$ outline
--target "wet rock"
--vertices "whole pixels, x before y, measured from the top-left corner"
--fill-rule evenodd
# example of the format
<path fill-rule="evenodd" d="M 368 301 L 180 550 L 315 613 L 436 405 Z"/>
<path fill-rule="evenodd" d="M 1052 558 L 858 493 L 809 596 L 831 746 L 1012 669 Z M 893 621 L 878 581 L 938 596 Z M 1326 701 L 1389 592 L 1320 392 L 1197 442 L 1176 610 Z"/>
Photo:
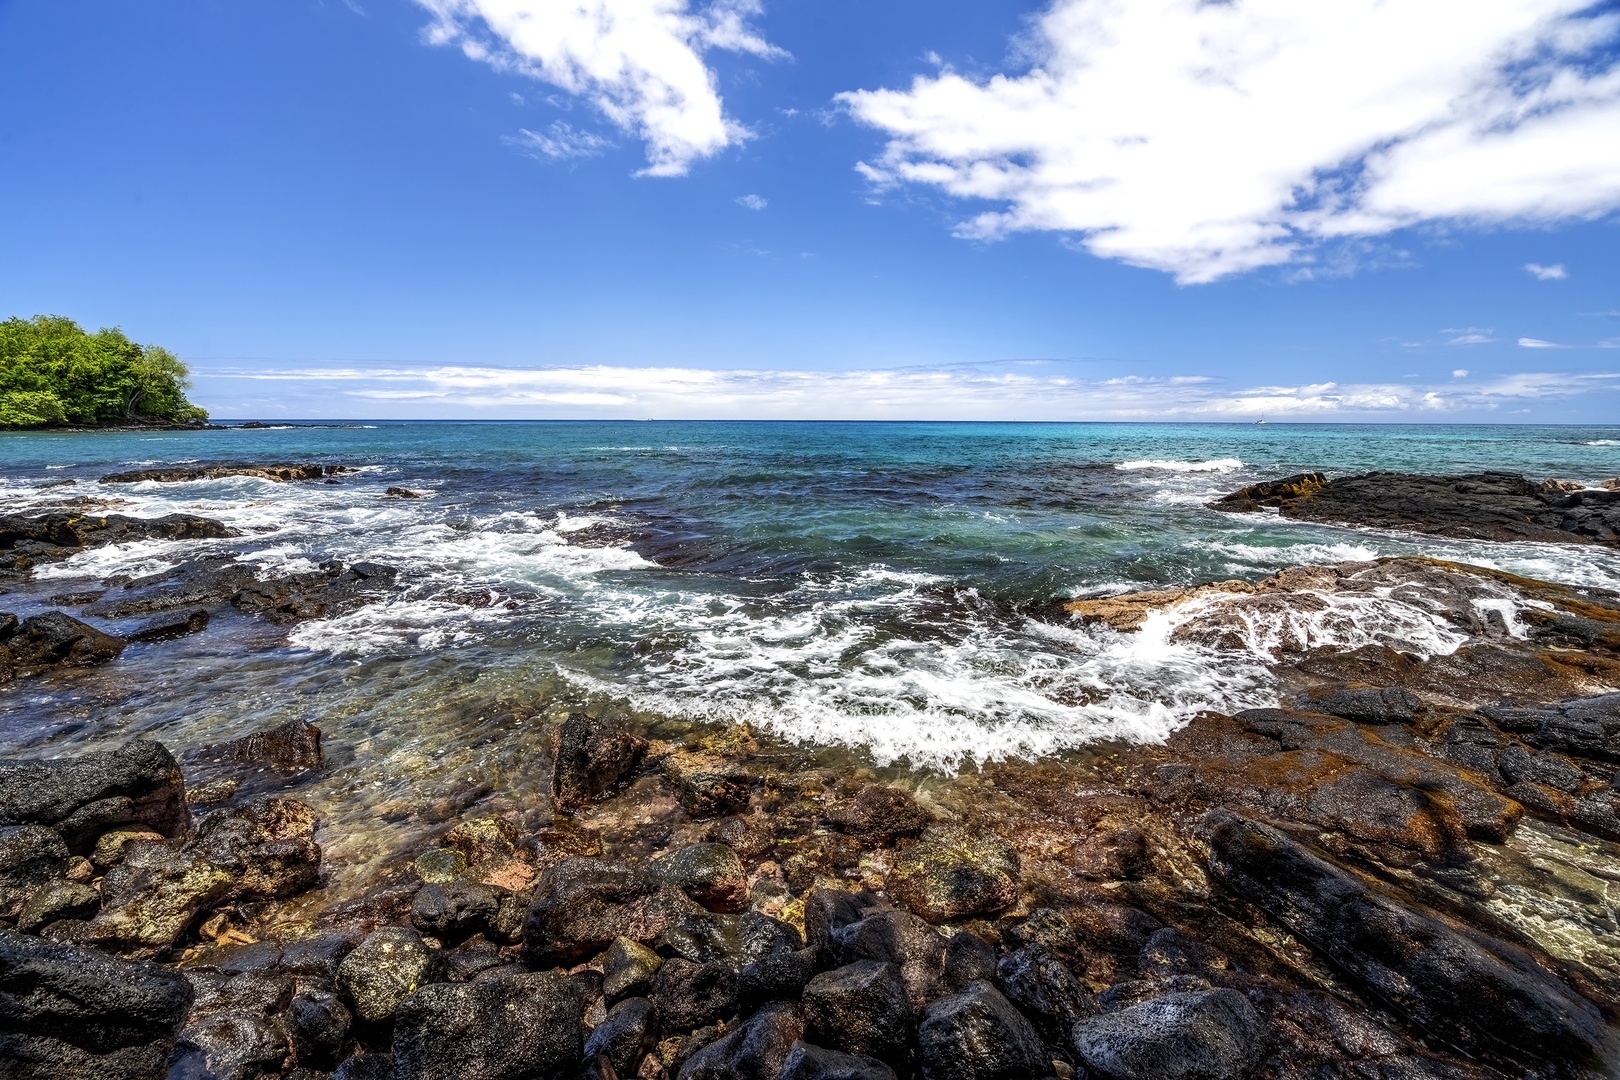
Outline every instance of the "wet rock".
<path fill-rule="evenodd" d="M 129 642 L 148 643 L 171 640 L 197 633 L 207 628 L 211 615 L 205 610 L 198 610 L 165 615 L 144 624 L 126 638 Z"/>
<path fill-rule="evenodd" d="M 13 918 L 31 896 L 45 884 L 62 877 L 67 867 L 69 852 L 60 835 L 54 830 L 39 825 L 0 826 L 0 918 Z"/>
<path fill-rule="evenodd" d="M 454 943 L 482 931 L 497 914 L 498 902 L 495 892 L 487 886 L 461 881 L 454 881 L 447 884 L 426 884 L 418 891 L 412 903 L 411 923 L 419 932 Z"/>
<path fill-rule="evenodd" d="M 518 837 L 517 829 L 512 823 L 501 817 L 484 816 L 459 823 L 445 835 L 444 846 L 460 852 L 470 867 L 505 861 L 515 856 Z"/>
<path fill-rule="evenodd" d="M 872 892 L 854 893 L 833 889 L 816 889 L 805 901 L 804 921 L 805 935 L 808 947 L 817 955 L 818 962 L 826 966 L 834 966 L 833 947 L 833 935 L 835 931 L 862 920 L 872 913 L 890 908 L 889 904 Z"/>
<path fill-rule="evenodd" d="M 946 946 L 943 968 L 945 984 L 953 991 L 960 991 L 972 982 L 980 980 L 995 980 L 997 976 L 997 957 L 994 949 L 980 937 L 962 930 L 950 938 Z"/>
<path fill-rule="evenodd" d="M 127 643 L 124 639 L 106 633 L 63 613 L 53 611 L 29 617 L 22 621 L 18 630 L 7 643 L 11 662 L 21 672 L 53 666 L 81 667 L 97 665 L 112 660 L 121 652 Z"/>
<path fill-rule="evenodd" d="M 101 478 L 101 483 L 134 483 L 149 482 L 174 483 L 237 476 L 246 476 L 278 482 L 317 480 L 326 477 L 357 471 L 351 467 L 339 465 L 272 463 L 227 463 L 157 468 L 110 474 Z"/>
<path fill-rule="evenodd" d="M 1594 760 L 1620 764 L 1620 693 L 1568 701 L 1546 709 L 1485 706 L 1478 711 L 1504 730 L 1518 734 L 1527 744 L 1542 749 L 1559 751 Z"/>
<path fill-rule="evenodd" d="M 1300 693 L 1295 700 L 1295 708 L 1305 711 L 1328 714 L 1361 723 L 1382 724 L 1410 724 L 1426 711 L 1422 700 L 1409 690 L 1397 687 L 1378 687 L 1365 684 L 1350 683 L 1334 686 L 1316 688 Z"/>
<path fill-rule="evenodd" d="M 673 1032 L 692 1031 L 730 1016 L 737 1009 L 737 976 L 732 969 L 720 963 L 696 963 L 677 957 L 666 960 L 655 975 L 651 997 L 666 1030 Z"/>
<path fill-rule="evenodd" d="M 407 488 L 396 486 L 390 486 L 384 491 L 384 496 L 389 498 L 410 499 L 419 499 L 423 497 L 422 493 Z"/>
<path fill-rule="evenodd" d="M 56 512 L 34 517 L 0 515 L 0 550 L 14 549 L 21 545 L 32 545 L 48 558 L 61 558 L 78 549 L 145 540 L 187 540 L 223 538 L 233 535 L 221 522 L 188 514 L 173 514 L 154 519 L 139 519 L 117 514 L 102 516 Z"/>
<path fill-rule="evenodd" d="M 709 910 L 724 913 L 733 913 L 746 909 L 748 898 L 748 877 L 740 858 L 731 848 L 719 843 L 701 843 L 686 846 L 654 859 L 647 867 L 654 876 L 680 889 L 689 897 Z"/>
<path fill-rule="evenodd" d="M 629 995 L 642 995 L 649 991 L 655 974 L 663 962 L 663 958 L 646 946 L 621 936 L 612 942 L 603 956 L 603 993 L 611 1002 Z"/>
<path fill-rule="evenodd" d="M 1099 1011 L 1091 996 L 1062 962 L 1041 946 L 1035 945 L 1019 949 L 1002 958 L 997 968 L 997 981 L 1004 995 L 1030 1018 L 1048 1045 L 1060 1047 L 1067 1045 L 1069 1034 L 1075 1023 L 1094 1015 Z"/>
<path fill-rule="evenodd" d="M 800 1041 L 793 1045 L 783 1066 L 780 1080 L 896 1080 L 896 1074 L 888 1065 L 875 1059 L 825 1048 Z"/>
<path fill-rule="evenodd" d="M 146 829 L 117 829 L 106 833 L 97 839 L 90 857 L 93 867 L 104 872 L 121 861 L 128 845 L 135 842 L 162 842 L 165 838 L 162 834 Z"/>
<path fill-rule="evenodd" d="M 832 932 L 829 954 L 837 963 L 847 964 L 862 960 L 892 963 L 898 968 L 912 1003 L 918 1008 L 943 992 L 945 941 L 933 927 L 907 910 L 890 910 L 875 913 Z"/>
<path fill-rule="evenodd" d="M 386 926 L 370 934 L 338 965 L 336 980 L 338 989 L 358 1019 L 368 1023 L 381 1023 L 393 1018 L 402 1001 L 433 978 L 437 958 L 413 930 Z"/>
<path fill-rule="evenodd" d="M 698 963 L 720 963 L 736 971 L 754 961 L 778 952 L 795 950 L 801 946 L 800 936 L 792 926 L 757 912 L 748 912 L 741 915 L 706 913 L 685 918 L 661 934 L 654 942 L 654 948 L 665 957 L 677 956 Z"/>
<path fill-rule="evenodd" d="M 317 768 L 322 760 L 320 729 L 304 721 L 295 719 L 272 728 L 254 732 L 241 738 L 215 745 L 200 748 L 188 756 L 188 763 L 256 770 L 266 769 L 289 774 Z"/>
<path fill-rule="evenodd" d="M 397 1080 L 522 1080 L 558 1077 L 580 1063 L 582 1050 L 581 1022 L 582 1006 L 569 979 L 553 972 L 515 974 L 494 980 L 460 984 L 432 983 L 413 992 L 400 1004 L 394 1018 L 393 1055 Z"/>
<path fill-rule="evenodd" d="M 991 835 L 974 835 L 959 829 L 934 828 L 900 854 L 886 884 L 891 895 L 929 922 L 942 922 L 1004 910 L 1016 901 L 1020 869 L 1018 857 L 1010 845 Z"/>
<path fill-rule="evenodd" d="M 1174 993 L 1105 1015 L 1085 1019 L 1073 1026 L 1071 1039 L 1076 1055 L 1091 1073 L 1114 1080 L 1238 1080 L 1250 1076 L 1266 1050 L 1267 1034 L 1264 1022 L 1245 996 L 1229 988 L 1202 992 Z"/>
<path fill-rule="evenodd" d="M 917 1031 L 923 1074 L 926 1080 L 1019 1080 L 1050 1075 L 1050 1063 L 1040 1039 L 1029 1022 L 988 982 L 977 982 L 956 994 L 931 1003 Z"/>
<path fill-rule="evenodd" d="M 807 1038 L 819 1045 L 870 1056 L 895 1064 L 903 1064 L 912 1039 L 913 1009 L 897 965 L 863 960 L 816 976 L 804 989 L 803 1004 Z"/>
<path fill-rule="evenodd" d="M 417 858 L 412 866 L 417 877 L 426 884 L 447 884 L 458 880 L 468 869 L 466 856 L 459 851 L 448 848 L 442 848 L 425 853 Z"/>
<path fill-rule="evenodd" d="M 707 831 L 706 837 L 709 841 L 724 844 L 736 851 L 742 858 L 752 860 L 765 856 L 775 844 L 769 821 L 741 817 L 733 815 L 716 820 Z"/>
<path fill-rule="evenodd" d="M 471 938 L 455 948 L 445 950 L 441 955 L 441 972 L 446 982 L 464 982 L 471 981 L 507 964 L 496 944 L 484 938 Z"/>
<path fill-rule="evenodd" d="M 621 719 L 614 717 L 593 717 L 583 712 L 573 712 L 553 731 L 551 741 L 553 801 L 558 808 L 567 809 L 585 805 L 614 788 L 637 766 L 647 747 L 646 740 L 629 730 Z"/>
<path fill-rule="evenodd" d="M 1220 883 L 1262 909 L 1330 959 L 1341 971 L 1432 1033 L 1472 1052 L 1494 1053 L 1508 1059 L 1582 1063 L 1596 1055 L 1604 1031 L 1597 1011 L 1516 946 L 1448 923 L 1398 903 L 1359 878 L 1317 856 L 1277 830 L 1223 809 L 1208 813 L 1203 824 L 1210 847 L 1210 869 Z"/>
<path fill-rule="evenodd" d="M 319 870 L 320 850 L 313 840 L 314 816 L 306 805 L 285 799 L 270 799 L 244 807 L 212 811 L 199 825 L 196 838 L 177 848 L 168 843 L 138 842 L 127 846 L 121 863 L 109 870 L 102 884 L 103 908 L 90 925 L 91 941 L 144 957 L 155 957 L 177 942 L 201 912 L 236 900 L 284 898 L 314 885 Z"/>
<path fill-rule="evenodd" d="M 816 973 L 815 955 L 809 949 L 790 949 L 784 948 L 746 963 L 740 970 L 738 980 L 738 997 L 740 1005 L 746 1012 L 768 1002 L 798 1000 L 807 984 Z"/>
<path fill-rule="evenodd" d="M 1063 604 L 1063 611 L 1084 624 L 1101 624 L 1122 632 L 1133 632 L 1140 629 L 1154 612 L 1208 596 L 1226 593 L 1253 593 L 1255 586 L 1240 579 L 1185 589 L 1151 590 L 1111 596 L 1077 599 Z"/>
<path fill-rule="evenodd" d="M 685 1062 L 678 1073 L 678 1080 L 778 1080 L 790 1051 L 803 1031 L 803 1027 L 794 1006 L 778 1003 L 763 1009 L 735 1031 L 706 1045 Z"/>
<path fill-rule="evenodd" d="M 1168 926 L 1153 933 L 1143 947 L 1137 958 L 1137 967 L 1145 976 L 1172 977 L 1183 975 L 1210 977 L 1229 971 L 1231 966 L 1229 959 L 1219 950 Z"/>
<path fill-rule="evenodd" d="M 641 997 L 632 997 L 619 1002 L 611 1008 L 603 1022 L 594 1029 L 584 1047 L 584 1060 L 592 1063 L 599 1057 L 606 1057 L 616 1073 L 624 1077 L 633 1076 L 642 1058 L 657 1042 L 657 1019 L 651 1002 Z"/>
<path fill-rule="evenodd" d="M 286 1023 L 295 1060 L 299 1066 L 314 1069 L 331 1069 L 339 1061 L 347 1043 L 353 1021 L 352 1013 L 335 994 L 312 989 L 300 992 L 291 1000 L 286 1013 Z"/>
<path fill-rule="evenodd" d="M 834 810 L 828 817 L 829 825 L 863 839 L 890 844 L 900 838 L 917 836 L 929 822 L 929 816 L 912 796 L 903 790 L 885 785 L 868 785 L 859 792 L 851 802 Z"/>
<path fill-rule="evenodd" d="M 680 921 L 703 911 L 679 890 L 621 862 L 589 858 L 565 858 L 549 867 L 536 887 L 534 897 L 523 927 L 524 959 L 535 965 L 577 962 L 603 951 L 619 936 L 646 943 Z"/>
<path fill-rule="evenodd" d="M 90 920 L 99 909 L 101 901 L 100 893 L 87 885 L 66 881 L 56 881 L 44 885 L 33 893 L 22 907 L 17 917 L 17 930 L 26 933 L 37 933 L 49 924 L 62 920 Z"/>
<path fill-rule="evenodd" d="M 99 952 L 0 930 L 0 1060 L 11 1075 L 50 1078 L 94 1077 L 98 1080 L 147 1080 L 160 1075 L 192 1002 L 192 989 L 184 977 L 154 965 L 121 960 Z"/>
<path fill-rule="evenodd" d="M 383 1054 L 357 1054 L 342 1061 L 331 1075 L 331 1080 L 396 1080 L 396 1073 L 392 1056 Z"/>
<path fill-rule="evenodd" d="M 187 1026 L 179 1036 L 167 1080 L 254 1080 L 259 1077 L 279 1076 L 290 1054 L 286 1029 L 280 1020 L 246 1011 L 232 1010 L 213 1014 Z"/>
<path fill-rule="evenodd" d="M 134 741 L 118 749 L 46 761 L 0 761 L 0 825 L 45 824 L 60 833 L 72 851 L 87 852 L 98 835 L 120 826 L 140 826 L 170 837 L 184 837 L 190 834 L 191 821 L 179 768 L 167 750 L 159 742 Z"/>
<path fill-rule="evenodd" d="M 700 819 L 741 813 L 746 810 L 751 796 L 753 778 L 743 766 L 723 756 L 678 750 L 663 760 L 663 773 L 672 785 L 683 809 L 692 817 Z"/>

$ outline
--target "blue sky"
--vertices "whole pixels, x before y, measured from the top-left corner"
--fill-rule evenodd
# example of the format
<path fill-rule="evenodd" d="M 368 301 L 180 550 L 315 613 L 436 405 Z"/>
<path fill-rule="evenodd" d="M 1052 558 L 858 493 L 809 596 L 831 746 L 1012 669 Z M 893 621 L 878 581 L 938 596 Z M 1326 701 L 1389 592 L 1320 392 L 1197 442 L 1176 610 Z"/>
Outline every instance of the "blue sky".
<path fill-rule="evenodd" d="M 1620 7 L 1539 0 L 1410 0 L 1393 13 L 1370 0 L 975 2 L 726 0 L 709 7 L 677 0 L 174 0 L 161 4 L 0 0 L 0 314 L 57 313 L 175 349 L 197 372 L 193 398 L 222 417 L 789 417 L 1609 421 L 1620 415 Z"/>

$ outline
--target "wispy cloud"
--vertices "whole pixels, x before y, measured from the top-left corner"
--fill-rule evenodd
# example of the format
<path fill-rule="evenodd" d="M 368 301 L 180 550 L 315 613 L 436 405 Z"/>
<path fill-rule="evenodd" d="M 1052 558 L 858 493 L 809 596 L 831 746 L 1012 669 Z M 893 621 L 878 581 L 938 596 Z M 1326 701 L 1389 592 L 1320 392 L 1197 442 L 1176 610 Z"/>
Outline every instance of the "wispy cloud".
<path fill-rule="evenodd" d="M 1566 269 L 1562 264 L 1546 265 L 1535 263 L 1526 263 L 1524 269 L 1538 280 L 1544 281 L 1553 280 L 1562 280 L 1568 277 Z"/>
<path fill-rule="evenodd" d="M 768 199 L 756 194 L 747 194 L 737 198 L 735 202 L 747 209 L 755 211 L 763 211 L 768 205 Z"/>
<path fill-rule="evenodd" d="M 557 416 L 696 418 L 1129 420 L 1134 419 L 1299 419 L 1441 417 L 1498 411 L 1531 402 L 1549 402 L 1620 389 L 1620 374 L 1539 372 L 1470 380 L 1461 368 L 1446 382 L 1389 384 L 1328 382 L 1233 387 L 1208 375 L 1082 377 L 1061 361 L 1021 361 L 993 364 L 844 371 L 756 370 L 588 365 L 523 369 L 454 365 L 421 368 L 373 366 L 199 372 L 199 382 L 209 387 L 244 380 L 308 384 L 332 415 Z"/>
<path fill-rule="evenodd" d="M 1541 339 L 1526 337 L 1522 337 L 1518 339 L 1518 345 L 1525 348 L 1544 349 L 1549 349 L 1564 348 L 1565 346 L 1552 342 Z"/>
<path fill-rule="evenodd" d="M 576 130 L 569 124 L 559 121 L 551 124 L 544 134 L 521 128 L 519 134 L 505 139 L 507 143 L 532 156 L 554 160 L 567 160 L 598 156 L 613 145 L 609 140 L 590 132 Z"/>
<path fill-rule="evenodd" d="M 1489 331 L 1469 331 L 1447 340 L 1449 345 L 1474 345 L 1492 343 L 1495 339 L 1491 337 Z"/>
<path fill-rule="evenodd" d="M 767 59 L 782 59 L 788 54 L 764 40 L 748 22 L 762 11 L 758 0 L 718 0 L 696 11 L 684 0 L 580 0 L 572 4 L 549 0 L 417 0 L 435 17 L 426 34 L 429 43 L 459 46 L 467 57 L 543 81 L 590 102 L 614 127 L 638 134 L 646 143 L 649 176 L 685 175 L 693 162 L 747 139 L 749 131 L 725 113 L 714 74 L 704 60 L 712 48 L 744 53 Z"/>
<path fill-rule="evenodd" d="M 1620 35 L 1620 11 L 1586 0 L 1376 0 L 1200 2 L 1196 0 L 1052 0 L 1023 43 L 1029 70 L 980 79 L 949 70 L 915 77 L 909 88 L 853 91 L 839 98 L 855 118 L 888 136 L 880 158 L 856 166 L 877 188 L 922 184 L 957 198 L 994 204 L 958 225 L 960 236 L 990 240 L 1019 230 L 1067 233 L 1097 256 L 1170 272 L 1183 283 L 1205 282 L 1267 265 L 1331 265 L 1344 244 L 1428 222 L 1546 222 L 1593 217 L 1620 206 L 1620 73 L 1613 44 Z"/>

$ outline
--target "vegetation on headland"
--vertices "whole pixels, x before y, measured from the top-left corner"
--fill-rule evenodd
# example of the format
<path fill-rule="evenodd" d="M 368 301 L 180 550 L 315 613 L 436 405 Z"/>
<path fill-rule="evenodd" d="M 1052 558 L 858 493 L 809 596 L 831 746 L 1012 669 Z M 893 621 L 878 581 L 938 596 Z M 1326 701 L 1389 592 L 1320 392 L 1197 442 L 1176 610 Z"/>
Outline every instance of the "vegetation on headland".
<path fill-rule="evenodd" d="M 190 384 L 186 364 L 162 346 L 136 344 L 117 328 L 104 328 L 92 335 L 67 318 L 41 315 L 30 319 L 15 317 L 0 322 L 0 428 L 46 427 L 66 424 L 104 426 L 158 422 L 180 424 L 206 422 L 207 412 L 189 402 L 184 395 Z"/>

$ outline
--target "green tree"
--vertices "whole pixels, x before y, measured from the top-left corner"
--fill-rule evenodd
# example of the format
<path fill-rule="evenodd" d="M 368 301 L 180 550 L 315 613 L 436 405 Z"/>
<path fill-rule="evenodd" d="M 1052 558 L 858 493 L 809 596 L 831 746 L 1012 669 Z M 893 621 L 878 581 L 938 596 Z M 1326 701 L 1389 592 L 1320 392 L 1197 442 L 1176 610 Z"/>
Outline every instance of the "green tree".
<path fill-rule="evenodd" d="M 182 361 L 162 346 L 141 347 L 114 327 L 89 334 L 68 318 L 38 315 L 32 319 L 12 318 L 0 323 L 0 426 L 25 427 L 67 422 L 87 424 L 142 420 L 185 423 L 206 420 L 208 414 L 185 399 L 190 374 Z"/>

